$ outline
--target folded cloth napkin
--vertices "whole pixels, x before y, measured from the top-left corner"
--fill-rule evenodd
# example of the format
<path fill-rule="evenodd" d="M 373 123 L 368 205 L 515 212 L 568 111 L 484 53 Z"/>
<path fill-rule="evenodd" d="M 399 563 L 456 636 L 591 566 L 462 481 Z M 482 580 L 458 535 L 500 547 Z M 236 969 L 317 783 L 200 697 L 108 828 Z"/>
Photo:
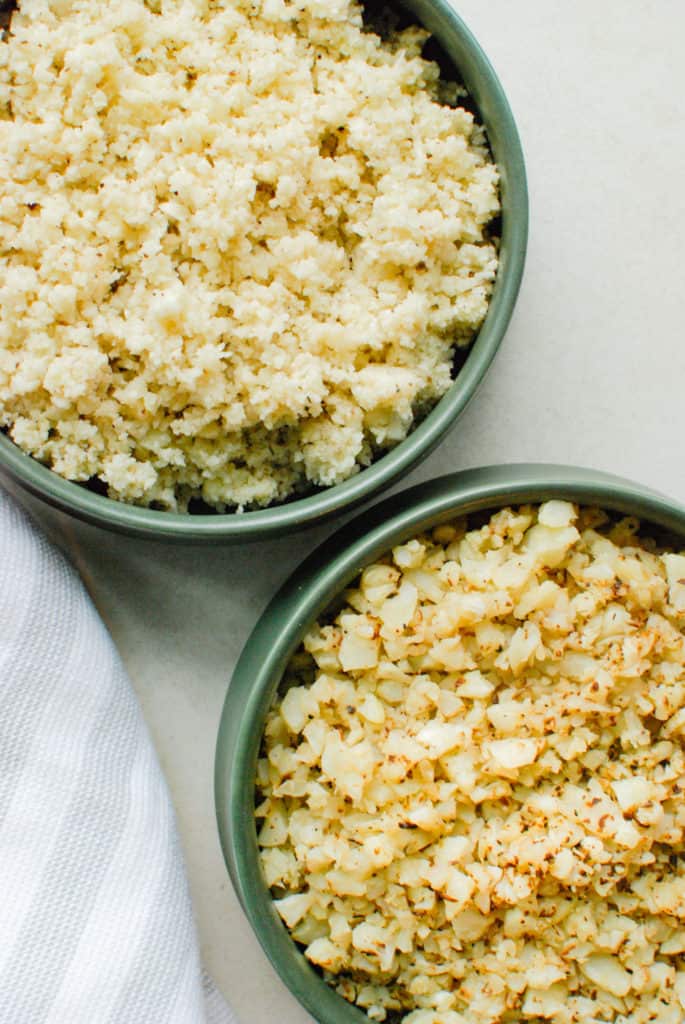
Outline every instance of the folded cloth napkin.
<path fill-rule="evenodd" d="M 170 799 L 132 688 L 109 636 L 74 570 L 5 493 L 0 490 L 0 1011 L 0 1024 L 233 1024 L 233 1015 L 202 970 L 182 859 Z"/>

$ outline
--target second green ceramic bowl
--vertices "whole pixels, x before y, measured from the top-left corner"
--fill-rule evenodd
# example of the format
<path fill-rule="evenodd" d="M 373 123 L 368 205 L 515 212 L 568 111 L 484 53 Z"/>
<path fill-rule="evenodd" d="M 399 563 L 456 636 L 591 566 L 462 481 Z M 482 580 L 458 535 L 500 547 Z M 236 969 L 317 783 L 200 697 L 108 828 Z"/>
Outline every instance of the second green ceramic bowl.
<path fill-rule="evenodd" d="M 403 0 L 397 6 L 404 7 L 434 35 L 464 83 L 486 129 L 488 139 L 500 172 L 502 216 L 500 265 L 487 317 L 449 391 L 417 428 L 394 449 L 344 483 L 280 505 L 238 514 L 178 514 L 142 508 L 116 501 L 64 479 L 24 453 L 0 431 L 0 476 L 4 475 L 35 496 L 79 518 L 116 531 L 173 541 L 236 542 L 281 535 L 320 521 L 365 500 L 406 473 L 438 444 L 465 408 L 494 357 L 509 323 L 522 277 L 527 242 L 528 206 L 525 170 L 519 138 L 509 105 L 496 75 L 482 49 L 446 0 Z"/>
<path fill-rule="evenodd" d="M 414 487 L 377 505 L 333 536 L 303 563 L 268 606 L 245 646 L 230 683 L 221 721 L 215 764 L 215 798 L 221 842 L 228 869 L 242 905 L 263 948 L 285 983 L 311 1014 L 323 1024 L 368 1024 L 368 1018 L 329 987 L 296 947 L 276 912 L 260 870 L 254 814 L 254 778 L 265 717 L 288 661 L 311 623 L 366 565 L 397 544 L 422 531 L 458 516 L 518 503 L 561 498 L 637 516 L 646 523 L 666 530 L 685 545 L 685 508 L 634 483 L 591 470 L 547 465 L 519 465 L 466 471 Z"/>

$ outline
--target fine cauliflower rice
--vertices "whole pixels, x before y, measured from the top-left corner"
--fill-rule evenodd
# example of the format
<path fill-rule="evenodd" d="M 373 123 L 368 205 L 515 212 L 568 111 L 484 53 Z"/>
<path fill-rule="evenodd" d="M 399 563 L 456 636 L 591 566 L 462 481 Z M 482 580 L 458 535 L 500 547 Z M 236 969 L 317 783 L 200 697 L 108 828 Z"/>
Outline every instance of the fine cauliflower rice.
<path fill-rule="evenodd" d="M 193 497 L 219 509 L 267 505 L 309 486 L 338 484 L 407 435 L 413 424 L 450 386 L 454 347 L 467 346 L 484 319 L 498 261 L 487 227 L 499 210 L 497 176 L 482 130 L 457 102 L 459 89 L 440 82 L 438 66 L 419 56 L 427 33 L 412 27 L 384 41 L 363 27 L 360 7 L 346 0 L 21 0 L 0 49 L 0 425 L 19 446 L 71 481 L 102 480 L 114 499 L 184 511 Z"/>
<path fill-rule="evenodd" d="M 504 508 L 477 529 L 459 521 L 405 543 L 363 572 L 338 609 L 311 627 L 268 716 L 257 773 L 259 838 L 264 874 L 285 925 L 338 992 L 377 1020 L 402 1019 L 405 1024 L 600 1024 L 683 1024 L 685 1007 L 685 553 L 665 552 L 640 535 L 635 519 L 612 522 L 605 514 L 555 499 L 537 507 Z"/>

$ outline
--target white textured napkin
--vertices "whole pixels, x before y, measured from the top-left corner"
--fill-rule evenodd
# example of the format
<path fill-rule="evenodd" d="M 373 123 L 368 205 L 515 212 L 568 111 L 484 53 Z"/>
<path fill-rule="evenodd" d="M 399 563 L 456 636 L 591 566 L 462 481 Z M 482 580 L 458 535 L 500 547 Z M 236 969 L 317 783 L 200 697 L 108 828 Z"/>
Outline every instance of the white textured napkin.
<path fill-rule="evenodd" d="M 180 848 L 169 795 L 132 689 L 109 636 L 75 572 L 4 492 L 0 492 L 0 1023 L 13 1024 L 233 1024 L 234 1018 L 202 970 Z"/>

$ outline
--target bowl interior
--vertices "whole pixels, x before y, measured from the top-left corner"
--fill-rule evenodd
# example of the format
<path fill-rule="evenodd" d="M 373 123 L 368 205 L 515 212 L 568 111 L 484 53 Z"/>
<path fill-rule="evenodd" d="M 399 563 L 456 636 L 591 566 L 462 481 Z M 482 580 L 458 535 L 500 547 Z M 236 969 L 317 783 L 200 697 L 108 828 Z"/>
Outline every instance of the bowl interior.
<path fill-rule="evenodd" d="M 141 508 L 116 501 L 62 478 L 26 454 L 0 432 L 0 469 L 32 494 L 84 520 L 123 532 L 177 541 L 235 541 L 272 536 L 318 522 L 345 507 L 353 507 L 406 472 L 433 449 L 465 408 L 495 355 L 512 314 L 523 271 L 528 230 L 528 202 L 523 154 L 512 113 L 495 73 L 476 41 L 446 0 L 403 0 L 395 5 L 429 28 L 466 88 L 482 122 L 500 172 L 502 201 L 500 265 L 487 316 L 449 391 L 407 438 L 360 473 L 339 485 L 269 508 L 243 513 L 186 515 Z"/>
<path fill-rule="evenodd" d="M 368 564 L 397 543 L 456 516 L 518 503 L 562 498 L 634 515 L 685 543 L 685 508 L 628 481 L 594 471 L 547 465 L 523 465 L 510 467 L 492 467 L 450 475 L 413 488 L 383 502 L 341 530 L 314 552 L 286 583 L 267 608 L 245 646 L 229 686 L 220 726 L 215 767 L 215 790 L 218 824 L 226 863 L 244 909 L 266 953 L 287 985 L 314 1017 L 327 1024 L 349 1024 L 369 1019 L 335 993 L 299 952 L 274 908 L 260 870 L 254 814 L 254 779 L 264 719 L 287 664 L 310 623 L 327 607 L 333 598 Z"/>

